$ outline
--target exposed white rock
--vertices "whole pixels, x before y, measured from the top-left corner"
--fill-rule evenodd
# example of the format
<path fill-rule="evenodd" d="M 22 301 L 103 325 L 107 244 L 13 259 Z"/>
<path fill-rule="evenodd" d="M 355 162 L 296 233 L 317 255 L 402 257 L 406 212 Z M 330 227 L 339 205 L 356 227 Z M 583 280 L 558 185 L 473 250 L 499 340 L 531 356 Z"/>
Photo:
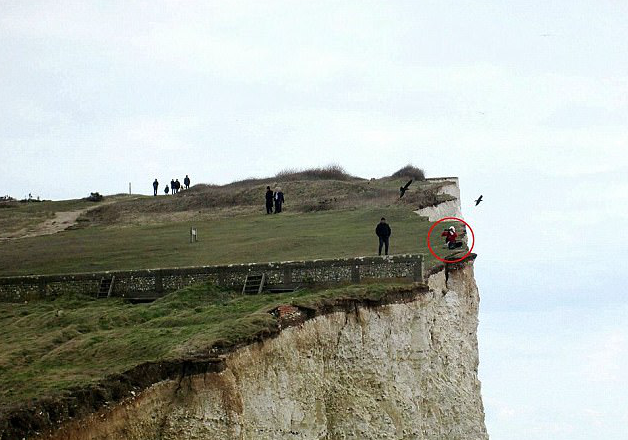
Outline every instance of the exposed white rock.
<path fill-rule="evenodd" d="M 462 218 L 460 199 L 460 191 L 458 178 L 454 177 L 450 178 L 436 178 L 428 179 L 430 182 L 443 183 L 443 184 L 436 194 L 447 194 L 455 198 L 455 200 L 445 201 L 434 206 L 430 206 L 416 210 L 415 213 L 421 216 L 427 217 L 429 221 L 437 221 L 444 217 L 453 217 Z"/>
<path fill-rule="evenodd" d="M 284 330 L 275 338 L 242 348 L 226 356 L 226 368 L 223 372 L 192 376 L 180 381 L 164 381 L 140 393 L 137 397 L 106 412 L 102 418 L 95 415 L 76 424 L 57 438 L 134 440 L 159 438 L 164 440 L 201 439 L 431 439 L 464 440 L 487 439 L 478 376 L 477 330 L 479 297 L 473 274 L 472 261 L 448 272 L 447 282 L 443 270 L 428 279 L 430 291 L 419 295 L 414 301 L 374 307 L 360 307 L 350 312 L 334 312 Z"/>

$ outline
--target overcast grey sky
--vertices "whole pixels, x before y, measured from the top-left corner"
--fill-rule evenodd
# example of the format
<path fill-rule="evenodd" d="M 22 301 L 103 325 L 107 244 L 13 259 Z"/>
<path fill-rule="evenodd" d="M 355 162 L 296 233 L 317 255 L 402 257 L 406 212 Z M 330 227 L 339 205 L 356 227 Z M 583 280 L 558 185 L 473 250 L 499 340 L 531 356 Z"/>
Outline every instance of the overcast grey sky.
<path fill-rule="evenodd" d="M 424 168 L 429 176 L 457 175 L 462 180 L 463 212 L 476 231 L 477 277 L 482 297 L 480 332 L 481 377 L 491 439 L 623 439 L 628 418 L 628 314 L 625 229 L 628 207 L 628 1 L 575 1 L 253 2 L 0 2 L 0 193 L 21 197 L 29 193 L 52 199 L 82 197 L 93 191 L 108 193 L 126 192 L 131 181 L 135 192 L 150 194 L 155 176 L 163 183 L 189 173 L 193 182 L 222 183 L 247 177 L 271 175 L 284 168 L 340 163 L 350 172 L 367 178 L 387 175 L 409 162 Z M 486 201 L 476 209 L 470 202 L 481 192 Z"/>

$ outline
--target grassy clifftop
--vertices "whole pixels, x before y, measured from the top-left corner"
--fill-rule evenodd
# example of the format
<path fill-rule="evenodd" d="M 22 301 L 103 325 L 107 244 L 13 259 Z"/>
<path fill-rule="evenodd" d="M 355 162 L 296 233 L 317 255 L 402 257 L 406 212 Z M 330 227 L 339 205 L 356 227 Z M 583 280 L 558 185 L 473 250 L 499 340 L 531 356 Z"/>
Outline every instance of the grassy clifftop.
<path fill-rule="evenodd" d="M 411 212 L 417 208 L 450 199 L 449 195 L 437 194 L 441 184 L 424 181 L 415 182 L 403 198 L 399 199 L 399 187 L 407 181 L 406 177 L 366 180 L 349 176 L 338 179 L 306 179 L 299 173 L 288 173 L 277 178 L 242 181 L 223 186 L 198 185 L 173 196 L 122 196 L 108 197 L 99 204 L 78 200 L 74 201 L 8 204 L 0 210 L 0 224 L 4 225 L 5 238 L 0 238 L 0 276 L 117 270 L 290 260 L 299 259 L 347 257 L 376 254 L 377 244 L 374 229 L 380 217 L 385 216 L 392 226 L 391 253 L 427 253 L 425 239 L 430 223 Z M 282 187 L 286 198 L 284 212 L 278 215 L 265 215 L 264 194 L 267 185 Z M 54 229 L 55 220 L 73 213 L 75 220 L 69 228 L 53 234 L 37 234 L 38 224 L 44 221 Z M 198 229 L 200 242 L 189 244 L 188 233 L 190 226 Z M 13 238 L 8 238 L 6 231 L 13 231 Z"/>

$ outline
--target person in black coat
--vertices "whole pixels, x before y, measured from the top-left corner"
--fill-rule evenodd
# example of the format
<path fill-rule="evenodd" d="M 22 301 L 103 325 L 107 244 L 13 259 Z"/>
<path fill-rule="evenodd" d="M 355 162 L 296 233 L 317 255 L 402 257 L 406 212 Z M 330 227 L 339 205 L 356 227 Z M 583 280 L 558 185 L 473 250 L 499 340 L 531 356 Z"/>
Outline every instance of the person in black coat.
<path fill-rule="evenodd" d="M 176 193 L 178 193 L 181 187 L 181 184 L 177 178 L 175 182 L 176 188 Z"/>
<path fill-rule="evenodd" d="M 157 196 L 158 186 L 159 184 L 157 179 L 155 179 L 153 183 L 154 195 L 155 196 Z"/>
<path fill-rule="evenodd" d="M 391 230 L 390 226 L 386 222 L 386 218 L 382 217 L 380 222 L 377 226 L 375 232 L 379 239 L 379 248 L 378 255 L 381 255 L 382 251 L 382 248 L 385 244 L 385 255 L 388 255 L 389 247 L 389 238 L 391 234 Z"/>
<path fill-rule="evenodd" d="M 171 179 L 170 186 L 172 194 L 174 195 L 176 191 L 176 187 L 174 179 Z"/>
<path fill-rule="evenodd" d="M 270 186 L 267 186 L 267 190 L 265 196 L 267 214 L 272 214 L 273 212 L 273 200 L 274 194 L 272 190 L 271 191 Z"/>
<path fill-rule="evenodd" d="M 167 184 L 164 189 L 164 192 L 167 196 L 169 192 L 169 188 Z"/>
<path fill-rule="evenodd" d="M 188 188 L 189 190 L 190 183 L 191 183 L 190 179 L 188 175 L 187 174 L 185 178 L 184 179 L 184 183 L 186 191 Z"/>

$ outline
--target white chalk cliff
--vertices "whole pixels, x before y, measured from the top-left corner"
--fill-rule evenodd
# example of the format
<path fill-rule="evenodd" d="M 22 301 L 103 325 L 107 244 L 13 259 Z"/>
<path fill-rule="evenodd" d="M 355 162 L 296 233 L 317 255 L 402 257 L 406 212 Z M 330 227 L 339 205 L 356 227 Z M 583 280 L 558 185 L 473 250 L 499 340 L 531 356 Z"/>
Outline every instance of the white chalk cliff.
<path fill-rule="evenodd" d="M 415 297 L 407 301 L 375 306 L 366 305 L 322 315 L 285 329 L 277 337 L 244 347 L 226 355 L 223 372 L 193 375 L 181 380 L 168 380 L 158 383 L 116 406 L 66 426 L 51 437 L 55 439 L 175 440 L 190 439 L 429 439 L 487 439 L 478 373 L 477 329 L 479 297 L 473 274 L 473 260 L 438 271 L 429 277 L 429 290 L 417 287 Z"/>

